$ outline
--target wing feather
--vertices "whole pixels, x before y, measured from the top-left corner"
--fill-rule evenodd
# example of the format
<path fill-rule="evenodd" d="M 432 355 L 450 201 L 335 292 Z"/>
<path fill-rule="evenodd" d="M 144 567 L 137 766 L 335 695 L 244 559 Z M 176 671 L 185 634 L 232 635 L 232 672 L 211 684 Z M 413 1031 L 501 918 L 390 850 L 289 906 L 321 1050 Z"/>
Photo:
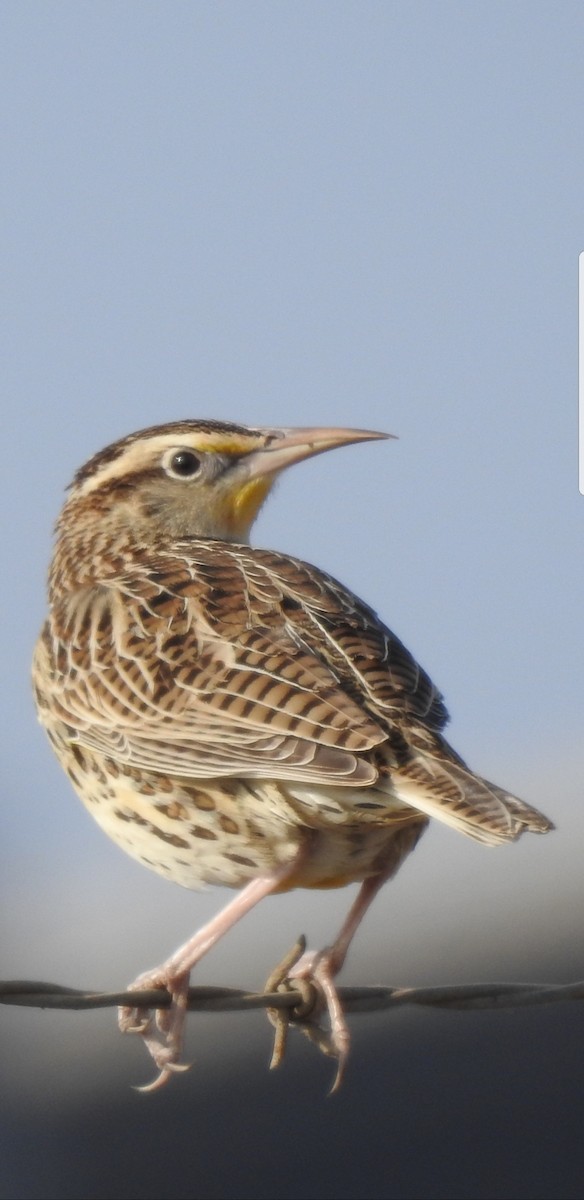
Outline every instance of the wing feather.
<path fill-rule="evenodd" d="M 367 607 L 334 579 L 306 564 L 279 554 L 226 543 L 192 539 L 163 551 L 113 581 L 63 599 L 55 606 L 37 652 L 48 657 L 39 676 L 52 679 L 51 710 L 68 728 L 71 739 L 131 766 L 195 779 L 229 775 L 385 789 L 391 796 L 489 843 L 511 840 L 527 827 L 539 831 L 550 826 L 539 812 L 471 773 L 440 734 L 448 718 L 441 695 L 404 646 Z"/>
<path fill-rule="evenodd" d="M 195 777 L 212 773 L 289 774 L 316 782 L 325 778 L 363 786 L 376 780 L 377 770 L 367 753 L 385 740 L 392 714 L 403 716 L 404 697 L 428 716 L 438 694 L 398 641 L 351 594 L 313 568 L 280 555 L 217 543 L 185 543 L 114 581 L 66 599 L 53 613 L 47 651 L 52 659 L 53 697 L 62 720 L 76 731 L 79 740 L 136 766 L 153 767 Z"/>

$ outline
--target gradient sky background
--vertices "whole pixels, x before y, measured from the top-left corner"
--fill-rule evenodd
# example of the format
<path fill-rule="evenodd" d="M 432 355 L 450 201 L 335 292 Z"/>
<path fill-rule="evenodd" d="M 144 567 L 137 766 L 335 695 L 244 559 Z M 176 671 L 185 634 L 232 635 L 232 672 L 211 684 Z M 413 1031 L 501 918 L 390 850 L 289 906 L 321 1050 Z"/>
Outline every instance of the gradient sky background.
<path fill-rule="evenodd" d="M 3 120 L 2 322 L 4 615 L 2 645 L 5 744 L 1 806 L 2 975 L 113 989 L 157 962 L 227 899 L 227 893 L 188 894 L 149 874 L 108 843 L 77 802 L 34 719 L 28 666 L 42 614 L 52 526 L 73 471 L 99 447 L 151 422 L 201 416 L 264 424 L 346 424 L 392 431 L 400 440 L 342 450 L 291 470 L 259 520 L 254 540 L 317 562 L 359 592 L 402 637 L 444 691 L 452 714 L 451 740 L 472 766 L 541 807 L 559 826 L 554 835 L 491 851 L 434 825 L 400 876 L 379 898 L 356 943 L 343 981 L 425 984 L 494 978 L 583 978 L 581 528 L 584 506 L 577 484 L 577 258 L 584 245 L 584 8 L 581 3 L 199 2 L 16 2 L 0 12 L 0 83 Z M 317 1176 L 294 1177 L 282 1129 L 296 1136 L 292 1100 L 302 1095 L 329 1145 L 350 1144 L 355 1119 L 387 1078 L 401 1090 L 394 1057 L 379 1077 L 379 1058 L 412 1038 L 412 1020 L 378 1025 L 374 1053 L 362 1018 L 343 1100 L 324 1104 L 329 1069 L 294 1038 L 287 1085 L 265 1075 L 269 1039 L 263 1025 L 222 1018 L 191 1027 L 196 1066 L 168 1098 L 145 1101 L 128 1087 L 149 1077 L 142 1049 L 118 1038 L 112 1013 L 80 1017 L 6 1011 L 0 1014 L 9 1136 L 0 1161 L 6 1196 L 457 1195 L 458 1150 L 454 1137 L 426 1179 L 422 1145 L 404 1160 L 392 1149 L 392 1173 L 365 1140 L 358 1174 L 324 1156 Z M 477 1142 L 460 1181 L 461 1196 L 576 1195 L 584 1172 L 578 1131 L 550 1160 L 543 1135 L 555 1115 L 566 1136 L 565 1107 L 549 1084 L 559 1059 L 537 1060 L 553 1110 L 525 1110 L 524 1097 L 536 1094 L 529 1044 L 503 1117 L 485 1076 L 466 1079 L 465 1101 L 496 1152 Z M 301 929 L 318 946 L 333 933 L 351 897 L 349 891 L 269 900 L 200 966 L 197 981 L 257 987 Z M 265 1138 L 247 1183 L 252 1133 L 226 1169 L 224 1145 L 209 1134 L 193 1168 L 187 1119 L 202 1103 L 224 1115 L 245 1078 L 247 1119 Z M 443 1066 L 419 1082 L 428 1103 L 462 1093 L 448 1022 L 463 1021 L 471 1056 L 500 1052 L 488 1045 L 489 1016 L 414 1022 Z M 174 1174 L 128 1175 L 153 1117 L 162 1149 L 172 1117 Z M 98 1119 L 118 1109 L 128 1150 L 111 1159 L 111 1131 L 91 1149 L 85 1138 Z M 530 1167 L 514 1159 L 510 1130 L 526 1130 Z M 575 1022 L 560 1068 L 582 1055 Z M 533 1019 L 521 1014 L 512 1026 L 519 1042 Z M 391 1118 L 397 1139 L 400 1119 L 412 1126 L 408 1104 Z M 86 1148 L 75 1169 L 72 1144 Z"/>

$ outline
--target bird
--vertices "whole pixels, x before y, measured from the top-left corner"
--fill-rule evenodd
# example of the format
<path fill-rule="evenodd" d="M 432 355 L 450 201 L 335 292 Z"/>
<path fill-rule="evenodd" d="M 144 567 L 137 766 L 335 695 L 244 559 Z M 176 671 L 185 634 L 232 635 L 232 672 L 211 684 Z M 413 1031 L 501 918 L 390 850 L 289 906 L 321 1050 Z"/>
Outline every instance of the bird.
<path fill-rule="evenodd" d="M 326 451 L 393 435 L 351 428 L 256 427 L 215 420 L 187 419 L 141 429 L 102 449 L 76 472 L 58 520 L 48 580 L 48 614 L 33 654 L 33 685 L 38 717 L 76 793 L 105 833 L 132 857 L 169 880 L 192 890 L 211 884 L 235 889 L 235 897 L 162 964 L 138 976 L 131 991 L 164 986 L 172 996 L 171 1009 L 121 1008 L 120 1029 L 142 1035 L 158 1072 L 148 1091 L 180 1072 L 190 972 L 226 931 L 267 896 L 296 888 L 323 889 L 361 885 L 336 938 L 320 952 L 306 951 L 289 975 L 316 988 L 341 1072 L 351 1041 L 335 983 L 357 928 L 379 890 L 411 852 L 432 817 L 489 846 L 514 841 L 525 832 L 546 833 L 554 825 L 534 807 L 471 771 L 443 736 L 448 717 L 443 696 L 406 648 L 369 606 L 326 572 L 290 555 L 249 545 L 252 523 L 283 470 Z"/>

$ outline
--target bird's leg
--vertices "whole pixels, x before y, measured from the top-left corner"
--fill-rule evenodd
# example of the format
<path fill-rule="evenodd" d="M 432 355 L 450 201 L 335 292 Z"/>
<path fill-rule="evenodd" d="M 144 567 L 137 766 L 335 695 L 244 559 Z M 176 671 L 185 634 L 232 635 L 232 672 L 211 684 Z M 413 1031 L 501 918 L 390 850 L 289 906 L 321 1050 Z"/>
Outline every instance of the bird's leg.
<path fill-rule="evenodd" d="M 303 937 L 271 975 L 265 991 L 299 990 L 303 999 L 295 1009 L 273 1010 L 269 1015 L 276 1028 L 276 1034 L 271 1068 L 279 1066 L 284 1056 L 288 1023 L 292 1019 L 297 1025 L 322 1052 L 337 1058 L 338 1068 L 331 1092 L 336 1091 L 341 1084 L 350 1046 L 350 1034 L 335 983 L 335 977 L 342 969 L 352 940 L 363 918 L 381 887 L 395 874 L 406 857 L 415 846 L 427 822 L 424 817 L 416 815 L 399 825 L 385 849 L 383 865 L 362 883 L 360 889 L 334 942 L 323 950 L 304 952 Z M 318 1022 L 318 1015 L 324 1008 L 328 1014 L 330 1029 L 326 1030 Z"/>
<path fill-rule="evenodd" d="M 222 910 L 185 943 L 161 966 L 140 975 L 129 987 L 130 991 L 164 987 L 172 996 L 171 1008 L 157 1010 L 155 1019 L 147 1010 L 136 1007 L 119 1008 L 119 1026 L 122 1032 L 135 1032 L 142 1036 L 159 1072 L 154 1081 L 138 1090 L 152 1091 L 167 1082 L 173 1072 L 189 1069 L 179 1062 L 182 1049 L 187 1008 L 190 972 L 195 965 L 216 943 L 228 931 L 262 899 L 277 889 L 296 871 L 305 851 L 302 847 L 293 860 L 270 874 L 250 881 Z"/>
<path fill-rule="evenodd" d="M 322 1048 L 335 1055 L 338 1060 L 338 1068 L 331 1092 L 336 1091 L 341 1084 L 350 1046 L 350 1034 L 335 984 L 335 978 L 343 966 L 352 940 L 362 920 L 379 890 L 395 874 L 406 857 L 415 846 L 426 824 L 426 819 L 417 817 L 397 828 L 382 868 L 364 881 L 335 940 L 330 946 L 319 952 L 306 952 L 295 964 L 287 976 L 291 980 L 297 978 L 314 984 L 320 993 L 330 1021 L 330 1035 L 327 1048 L 320 1043 Z"/>
<path fill-rule="evenodd" d="M 364 916 L 380 889 L 395 869 L 392 863 L 392 870 L 385 870 L 364 881 L 334 942 L 323 950 L 305 952 L 287 976 L 291 980 L 298 979 L 313 983 L 322 996 L 328 1013 L 330 1024 L 330 1051 L 338 1058 L 338 1067 L 331 1093 L 339 1088 L 342 1081 L 350 1046 L 350 1033 L 335 984 L 335 977 L 343 967 L 350 944 Z"/>

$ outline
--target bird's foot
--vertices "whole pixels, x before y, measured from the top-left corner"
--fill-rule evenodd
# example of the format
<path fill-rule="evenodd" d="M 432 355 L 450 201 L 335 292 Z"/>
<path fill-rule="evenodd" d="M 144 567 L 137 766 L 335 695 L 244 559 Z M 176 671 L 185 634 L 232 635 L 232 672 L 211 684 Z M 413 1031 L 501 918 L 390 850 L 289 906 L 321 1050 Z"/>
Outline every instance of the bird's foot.
<path fill-rule="evenodd" d="M 181 1063 L 188 998 L 189 973 L 173 974 L 163 966 L 140 975 L 129 987 L 128 992 L 165 988 L 171 996 L 171 1006 L 153 1011 L 140 1007 L 121 1007 L 118 1011 L 118 1022 L 121 1032 L 141 1035 L 159 1073 L 151 1083 L 136 1088 L 139 1092 L 149 1093 L 165 1085 L 172 1075 L 189 1070 L 189 1064 Z"/>
<path fill-rule="evenodd" d="M 305 951 L 305 939 L 301 938 L 272 973 L 265 986 L 265 992 L 300 991 L 302 1002 L 294 1008 L 270 1009 L 267 1014 L 275 1027 L 274 1046 L 270 1068 L 278 1067 L 284 1058 L 290 1022 L 294 1023 L 322 1053 L 337 1059 L 338 1066 L 330 1094 L 338 1090 L 343 1080 L 350 1044 L 350 1034 L 334 981 L 335 976 L 340 968 L 332 948 L 317 952 Z M 326 1010 L 330 1028 L 323 1027 L 319 1019 Z"/>

